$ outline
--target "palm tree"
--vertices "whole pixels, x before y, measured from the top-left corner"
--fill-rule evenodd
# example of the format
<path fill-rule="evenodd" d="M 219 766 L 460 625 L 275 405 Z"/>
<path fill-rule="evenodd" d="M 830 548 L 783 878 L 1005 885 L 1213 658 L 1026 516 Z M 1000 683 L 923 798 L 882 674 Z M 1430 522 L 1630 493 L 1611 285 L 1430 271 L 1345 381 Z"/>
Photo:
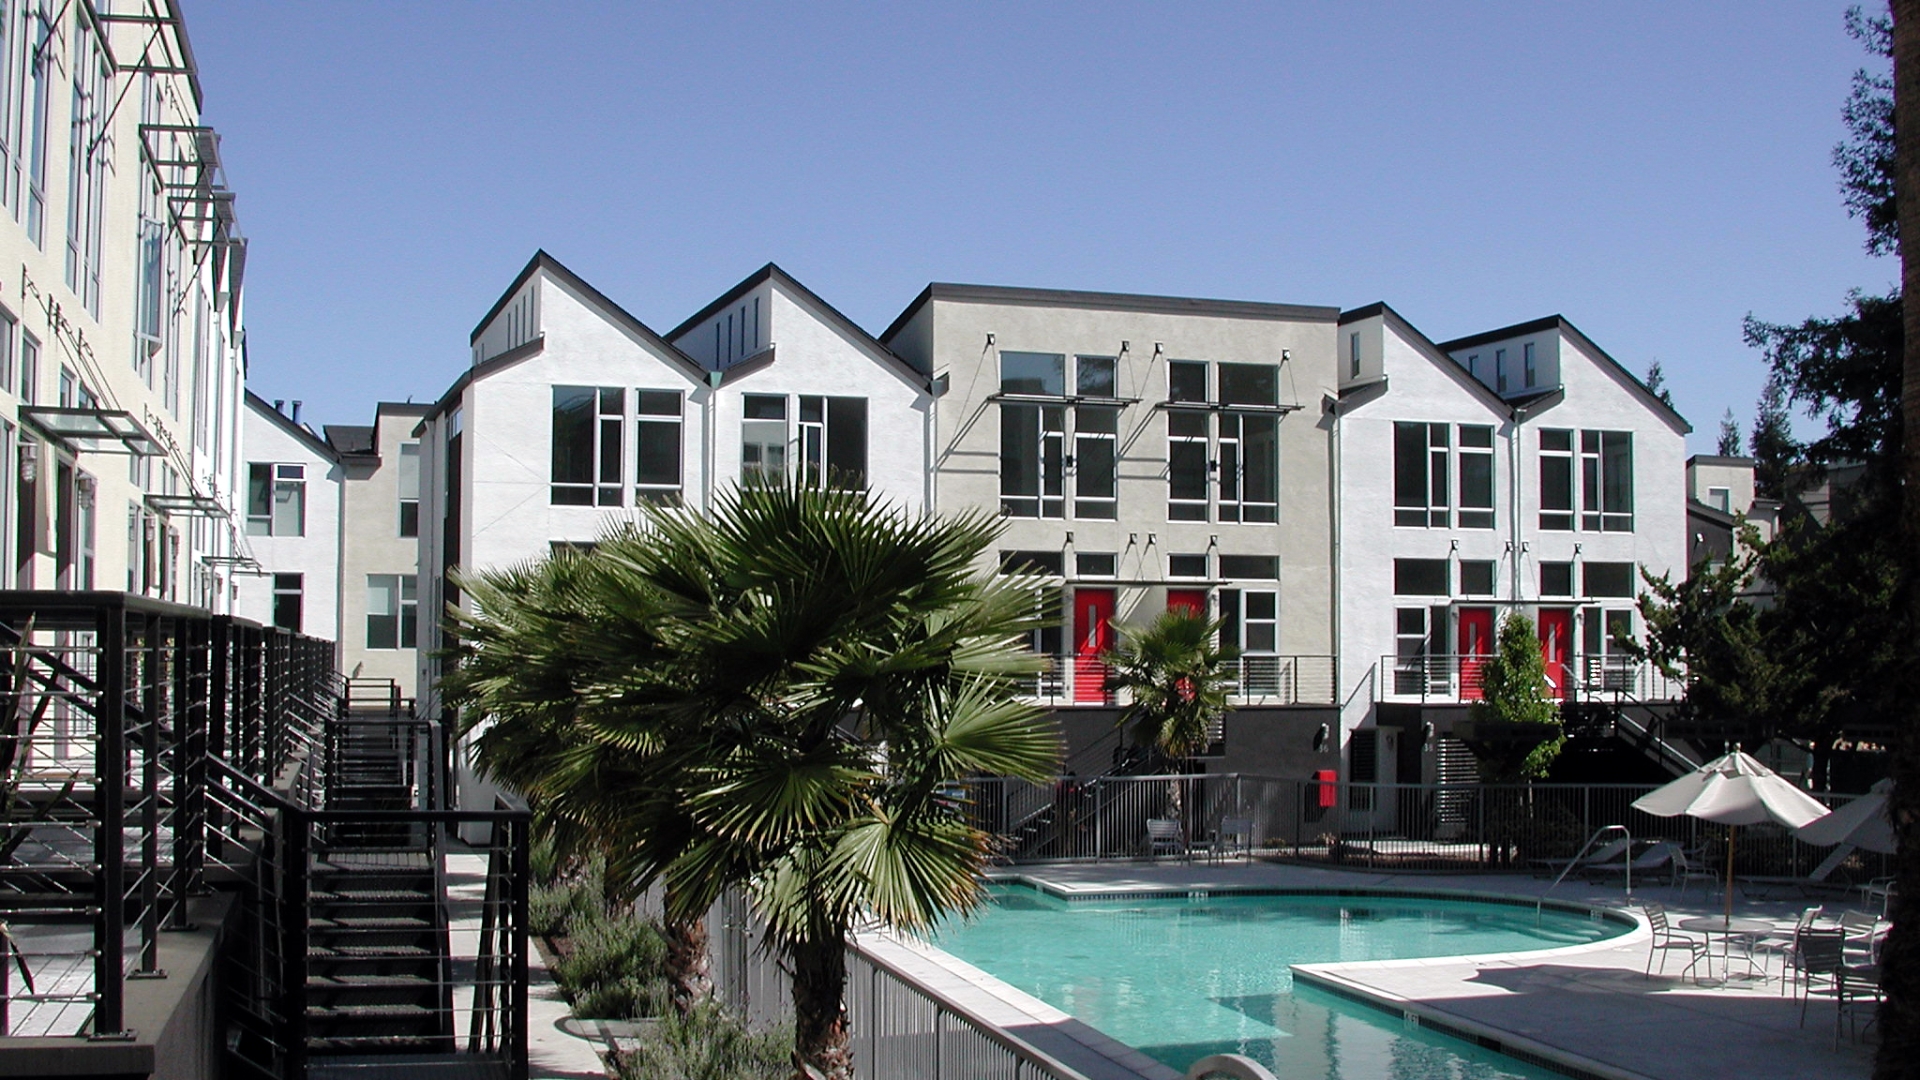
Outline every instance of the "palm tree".
<path fill-rule="evenodd" d="M 461 579 L 461 585 L 474 602 L 475 613 L 450 612 L 458 662 L 440 684 L 449 704 L 469 709 L 464 733 L 471 739 L 479 772 L 525 796 L 535 812 L 536 828 L 565 862 L 598 854 L 607 861 L 608 902 L 631 904 L 652 880 L 642 871 L 656 847 L 688 832 L 687 816 L 649 776 L 665 768 L 664 756 L 615 746 L 594 738 L 581 717 L 595 706 L 581 691 L 597 676 L 596 662 L 611 649 L 628 659 L 661 655 L 660 643 L 645 639 L 646 620 L 613 618 L 594 590 L 583 585 L 589 574 L 588 556 L 564 551 L 547 560 Z M 669 916 L 661 926 L 668 945 L 667 970 L 676 1010 L 685 1016 L 711 994 L 705 919 Z"/>
<path fill-rule="evenodd" d="M 1174 763 L 1175 767 L 1206 749 L 1213 730 L 1227 712 L 1232 679 L 1230 668 L 1236 650 L 1218 643 L 1223 620 L 1211 620 L 1190 608 L 1178 606 L 1167 609 L 1144 628 L 1119 626 L 1120 643 L 1107 659 L 1113 669 L 1108 685 L 1131 691 L 1131 701 L 1119 721 L 1136 746 L 1150 747 Z M 1175 818 L 1184 818 L 1180 785 L 1176 782 L 1169 787 Z"/>
<path fill-rule="evenodd" d="M 603 840 L 635 882 L 663 881 L 669 919 L 697 921 L 728 887 L 744 883 L 793 973 L 796 1075 L 851 1076 L 844 1001 L 846 933 L 859 917 L 912 931 L 974 903 L 992 837 L 969 824 L 963 785 L 979 773 L 1041 779 L 1057 765 L 1060 747 L 1035 708 L 1014 700 L 1017 679 L 1035 669 L 1018 640 L 1031 625 L 1031 597 L 1011 582 L 976 576 L 972 567 L 999 532 L 985 516 L 918 519 L 856 493 L 756 486 L 722 497 L 709 517 L 649 507 L 642 525 L 610 533 L 582 564 L 573 602 L 592 613 L 561 649 L 573 699 L 569 751 L 527 748 L 553 730 L 482 736 L 529 753 L 554 800 Z M 559 790 L 580 782 L 589 794 Z"/>

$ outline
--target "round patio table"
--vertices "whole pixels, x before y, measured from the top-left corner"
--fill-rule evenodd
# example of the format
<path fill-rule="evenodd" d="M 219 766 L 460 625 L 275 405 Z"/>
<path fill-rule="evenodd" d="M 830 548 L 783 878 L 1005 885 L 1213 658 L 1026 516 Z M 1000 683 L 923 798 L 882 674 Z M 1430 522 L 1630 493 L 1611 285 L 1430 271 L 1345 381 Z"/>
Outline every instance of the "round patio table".
<path fill-rule="evenodd" d="M 1733 937 L 1756 938 L 1774 932 L 1775 924 L 1767 920 L 1747 918 L 1728 918 L 1724 916 L 1697 916 L 1680 920 L 1674 925 L 1680 930 L 1702 934 L 1708 941 L 1708 977 L 1712 978 L 1711 963 L 1711 939 L 1717 935 L 1722 940 L 1722 979 L 1730 979 L 1730 944 Z M 1750 973 L 1751 969 L 1751 954 L 1749 954 Z"/>

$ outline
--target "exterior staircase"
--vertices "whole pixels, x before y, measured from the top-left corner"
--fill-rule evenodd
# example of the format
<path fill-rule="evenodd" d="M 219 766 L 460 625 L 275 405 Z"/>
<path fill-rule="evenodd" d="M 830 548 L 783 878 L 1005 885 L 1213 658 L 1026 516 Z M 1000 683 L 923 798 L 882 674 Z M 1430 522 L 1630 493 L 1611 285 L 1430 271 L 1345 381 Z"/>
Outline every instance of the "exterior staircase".
<path fill-rule="evenodd" d="M 450 941 L 438 829 L 426 821 L 356 821 L 331 820 L 316 834 L 310 860 L 306 954 L 305 1047 L 312 1068 L 332 1072 L 349 1066 L 402 1065 L 393 1055 L 405 1055 L 410 1069 L 426 1063 L 420 1056 L 455 1052 Z M 326 787 L 327 812 L 425 810 L 432 756 L 423 752 L 421 726 L 388 709 L 350 709 L 331 734 Z"/>

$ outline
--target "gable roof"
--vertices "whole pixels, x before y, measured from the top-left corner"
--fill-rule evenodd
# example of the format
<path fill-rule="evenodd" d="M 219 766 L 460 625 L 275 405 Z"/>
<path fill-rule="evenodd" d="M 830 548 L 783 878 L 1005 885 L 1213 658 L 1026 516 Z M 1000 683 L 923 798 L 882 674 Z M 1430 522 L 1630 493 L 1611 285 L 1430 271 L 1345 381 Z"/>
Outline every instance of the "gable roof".
<path fill-rule="evenodd" d="M 816 309 L 828 322 L 847 335 L 876 359 L 895 367 L 918 386 L 926 387 L 928 376 L 914 367 L 802 283 L 784 271 L 775 263 L 769 262 L 667 333 L 668 340 L 677 340 L 751 290 L 770 280 Z"/>
<path fill-rule="evenodd" d="M 1517 403 L 1501 396 L 1473 375 L 1461 364 L 1384 301 L 1377 302 L 1341 313 L 1337 321 L 1341 327 L 1379 315 L 1405 341 L 1464 385 L 1485 403 L 1505 414 L 1511 414 Z"/>
<path fill-rule="evenodd" d="M 1479 345 L 1548 330 L 1556 330 L 1573 341 L 1583 349 L 1600 358 L 1628 383 L 1646 403 L 1678 424 L 1683 433 L 1692 432 L 1692 426 L 1675 408 L 1660 398 L 1636 375 L 1589 338 L 1561 314 L 1549 316 L 1440 343 L 1439 348 L 1450 353 Z"/>
<path fill-rule="evenodd" d="M 327 441 L 339 454 L 350 456 L 362 456 L 377 455 L 373 427 L 361 425 L 326 425 L 323 430 Z"/>
<path fill-rule="evenodd" d="M 704 369 L 682 351 L 542 249 L 539 249 L 475 327 L 470 336 L 470 344 L 475 343 L 487 327 L 500 313 L 516 292 L 537 272 L 544 271 L 578 293 L 610 320 L 628 330 L 661 352 L 668 360 L 682 365 L 698 378 L 704 378 Z"/>
<path fill-rule="evenodd" d="M 285 432 L 306 445 L 323 458 L 338 463 L 340 455 L 332 446 L 305 426 L 296 423 L 248 387 L 245 397 L 246 403 Z"/>
<path fill-rule="evenodd" d="M 936 299 L 960 302 L 981 302 L 1098 309 L 1164 314 L 1257 319 L 1332 322 L 1340 315 L 1337 307 L 1087 291 L 975 285 L 935 282 L 928 285 L 878 337 L 883 343 L 892 339 L 926 303 Z"/>

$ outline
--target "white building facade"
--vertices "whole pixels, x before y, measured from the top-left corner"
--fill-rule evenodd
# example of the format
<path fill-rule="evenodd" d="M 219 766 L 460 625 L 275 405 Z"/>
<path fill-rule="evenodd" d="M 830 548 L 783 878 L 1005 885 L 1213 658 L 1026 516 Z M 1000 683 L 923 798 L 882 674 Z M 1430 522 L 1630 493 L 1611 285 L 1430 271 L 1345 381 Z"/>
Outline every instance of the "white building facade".
<path fill-rule="evenodd" d="M 338 452 L 326 441 L 272 404 L 248 391 L 243 432 L 245 487 L 245 531 L 249 548 L 259 565 L 255 572 L 235 574 L 235 614 L 255 622 L 321 638 L 338 639 L 341 561 L 343 548 L 342 492 L 345 474 Z"/>
<path fill-rule="evenodd" d="M 341 647 L 341 671 L 351 679 L 388 683 L 402 699 L 413 699 L 417 674 L 420 615 L 419 602 L 420 444 L 414 433 L 430 406 L 386 402 L 378 403 L 372 426 L 327 426 L 327 441 L 340 456 L 343 468 L 338 640 Z"/>
<path fill-rule="evenodd" d="M 1436 345 L 1383 303 L 1342 314 L 1340 394 L 1328 402 L 1338 487 L 1339 614 L 1349 780 L 1389 783 L 1455 779 L 1472 770 L 1461 746 L 1447 737 L 1480 691 L 1479 674 L 1506 613 L 1517 610 L 1534 622 L 1554 697 L 1577 701 L 1600 692 L 1647 702 L 1671 693 L 1623 654 L 1618 641 L 1642 635 L 1635 604 L 1642 572 L 1686 574 L 1685 420 L 1570 324 L 1558 316 Z"/>
<path fill-rule="evenodd" d="M 240 588 L 234 571 L 248 567 L 240 447 L 244 354 L 241 291 L 245 254 L 221 171 L 218 135 L 200 121 L 200 90 L 184 26 L 165 1 L 0 2 L 0 268 L 0 425 L 0 585 L 13 588 L 121 590 L 230 612 Z"/>

